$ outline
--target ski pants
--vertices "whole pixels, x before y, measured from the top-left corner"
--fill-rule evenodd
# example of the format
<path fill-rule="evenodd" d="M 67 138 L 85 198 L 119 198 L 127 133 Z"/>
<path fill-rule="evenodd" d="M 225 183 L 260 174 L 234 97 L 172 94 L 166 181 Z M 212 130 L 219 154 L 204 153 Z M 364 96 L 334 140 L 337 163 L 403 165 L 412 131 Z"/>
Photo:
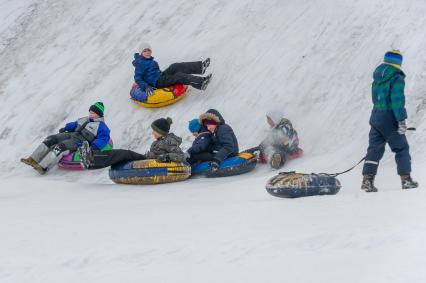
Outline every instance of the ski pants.
<path fill-rule="evenodd" d="M 409 152 L 409 145 L 406 136 L 398 134 L 396 126 L 390 127 L 377 127 L 372 124 L 369 134 L 369 144 L 363 170 L 363 175 L 376 175 L 379 163 L 384 154 L 386 143 L 390 146 L 391 150 L 395 153 L 395 160 L 397 164 L 397 173 L 400 175 L 409 175 L 411 172 L 411 158 Z"/>
<path fill-rule="evenodd" d="M 124 162 L 139 160 L 145 160 L 146 156 L 130 150 L 118 149 L 112 149 L 108 151 L 93 150 L 93 162 L 89 169 L 98 169 L 107 167 Z"/>
<path fill-rule="evenodd" d="M 197 89 L 201 89 L 204 78 L 200 76 L 195 76 L 191 74 L 201 74 L 202 70 L 202 64 L 201 60 L 196 62 L 189 62 L 175 63 L 169 66 L 166 70 L 162 72 L 156 86 L 158 88 L 162 88 L 170 86 L 176 84 L 181 83 L 186 85 L 190 85 Z"/>
<path fill-rule="evenodd" d="M 82 136 L 76 133 L 61 133 L 49 136 L 36 148 L 36 150 L 32 153 L 31 157 L 45 169 L 49 169 L 55 165 L 59 161 L 62 156 L 70 151 L 76 151 L 79 145 L 84 139 Z"/>

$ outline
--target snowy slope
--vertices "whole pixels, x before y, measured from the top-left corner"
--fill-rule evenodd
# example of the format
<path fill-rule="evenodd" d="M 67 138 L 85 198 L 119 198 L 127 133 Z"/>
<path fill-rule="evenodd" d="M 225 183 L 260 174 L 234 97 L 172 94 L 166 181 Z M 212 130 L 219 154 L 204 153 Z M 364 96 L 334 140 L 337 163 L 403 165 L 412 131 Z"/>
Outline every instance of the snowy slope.
<path fill-rule="evenodd" d="M 381 192 L 372 196 L 359 192 L 360 168 L 341 177 L 344 188 L 337 196 L 290 200 L 275 199 L 264 192 L 264 183 L 275 173 L 262 166 L 249 175 L 217 180 L 198 179 L 152 188 L 111 185 L 106 170 L 78 173 L 53 170 L 41 178 L 18 162 L 19 158 L 30 153 L 43 138 L 59 129 L 65 122 L 85 115 L 90 104 L 100 100 L 106 104 L 106 117 L 116 147 L 145 151 L 152 141 L 149 125 L 154 118 L 169 116 L 174 119 L 173 132 L 184 137 L 186 148 L 192 140 L 186 128 L 188 121 L 211 107 L 218 109 L 233 127 L 243 149 L 258 144 L 266 128 L 264 114 L 269 108 L 280 107 L 293 122 L 300 135 L 306 157 L 290 162 L 285 169 L 309 172 L 344 170 L 364 155 L 367 142 L 371 75 L 386 50 L 397 47 L 405 54 L 406 90 L 409 124 L 419 130 L 408 134 L 413 158 L 413 174 L 423 185 L 426 180 L 421 174 L 426 168 L 425 139 L 426 77 L 425 46 L 426 4 L 422 1 L 328 1 L 324 0 L 248 1 L 100 1 L 2 0 L 0 4 L 0 126 L 0 224 L 5 228 L 0 243 L 0 282 L 141 282 L 219 282 L 313 282 L 424 282 L 426 278 L 422 265 L 426 232 L 421 216 L 426 210 L 421 189 L 401 193 L 392 154 L 385 155 L 377 182 Z M 211 57 L 214 79 L 205 93 L 192 89 L 183 101 L 164 109 L 143 109 L 132 103 L 128 94 L 133 75 L 132 58 L 142 40 L 150 42 L 154 50 L 153 55 L 163 68 L 174 62 Z"/>

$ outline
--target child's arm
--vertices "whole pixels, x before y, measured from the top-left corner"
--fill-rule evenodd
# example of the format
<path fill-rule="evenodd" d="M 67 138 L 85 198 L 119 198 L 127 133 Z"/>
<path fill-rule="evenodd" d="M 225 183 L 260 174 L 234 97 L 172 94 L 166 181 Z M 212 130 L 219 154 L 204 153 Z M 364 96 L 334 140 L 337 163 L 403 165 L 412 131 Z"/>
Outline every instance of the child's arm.
<path fill-rule="evenodd" d="M 68 123 L 67 123 L 64 128 L 65 131 L 68 132 L 74 132 L 78 125 L 78 122 L 76 121 Z"/>
<path fill-rule="evenodd" d="M 108 127 L 105 124 L 101 122 L 99 126 L 98 131 L 96 137 L 93 141 L 91 145 L 91 146 L 97 148 L 95 149 L 101 150 L 107 145 L 110 139 L 110 131 Z"/>
<path fill-rule="evenodd" d="M 148 85 L 143 79 L 143 75 L 145 70 L 145 66 L 141 65 L 137 65 L 135 68 L 135 72 L 134 77 L 135 82 L 137 83 L 141 90 L 145 90 L 146 86 L 148 86 Z"/>

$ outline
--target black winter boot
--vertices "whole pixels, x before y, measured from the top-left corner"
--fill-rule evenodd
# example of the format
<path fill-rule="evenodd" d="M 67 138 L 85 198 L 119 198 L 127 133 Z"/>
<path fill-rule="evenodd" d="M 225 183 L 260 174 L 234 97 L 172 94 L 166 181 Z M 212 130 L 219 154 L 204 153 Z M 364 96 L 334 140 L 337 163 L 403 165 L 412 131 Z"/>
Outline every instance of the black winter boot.
<path fill-rule="evenodd" d="M 202 70 L 201 74 L 204 74 L 205 73 L 207 68 L 209 67 L 210 63 L 210 58 L 205 59 L 202 63 Z"/>
<path fill-rule="evenodd" d="M 206 90 L 207 87 L 211 80 L 212 76 L 212 74 L 211 74 L 207 75 L 207 76 L 203 78 L 203 81 L 201 86 L 201 90 Z"/>
<path fill-rule="evenodd" d="M 364 175 L 361 187 L 361 189 L 365 191 L 366 192 L 377 192 L 378 190 L 374 185 L 374 180 L 375 176 L 373 175 Z"/>
<path fill-rule="evenodd" d="M 86 169 L 90 168 L 91 165 L 93 165 L 94 158 L 93 157 L 92 151 L 87 141 L 84 141 L 80 147 L 79 146 L 78 151 L 81 161 L 81 162 Z"/>
<path fill-rule="evenodd" d="M 404 189 L 408 189 L 417 188 L 418 186 L 418 182 L 412 180 L 411 176 L 409 175 L 401 175 L 401 179 L 402 187 L 403 191 Z"/>

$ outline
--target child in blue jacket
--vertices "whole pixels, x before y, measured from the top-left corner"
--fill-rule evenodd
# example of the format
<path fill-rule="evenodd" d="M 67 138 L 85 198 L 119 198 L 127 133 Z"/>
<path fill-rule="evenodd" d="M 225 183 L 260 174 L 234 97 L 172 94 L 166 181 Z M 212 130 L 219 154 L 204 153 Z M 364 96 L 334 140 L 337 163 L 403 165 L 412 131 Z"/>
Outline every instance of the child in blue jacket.
<path fill-rule="evenodd" d="M 212 157 L 212 135 L 199 121 L 199 119 L 194 119 L 189 122 L 188 129 L 196 139 L 193 142 L 191 147 L 187 151 L 189 157 L 187 160 L 190 165 L 205 161 L 210 161 Z"/>
<path fill-rule="evenodd" d="M 134 60 L 132 63 L 135 68 L 134 79 L 140 90 L 145 92 L 148 96 L 152 95 L 155 88 L 163 88 L 180 83 L 186 85 L 190 85 L 196 89 L 205 90 L 211 79 L 212 74 L 210 74 L 205 77 L 192 75 L 194 74 L 203 75 L 210 64 L 210 57 L 203 61 L 189 62 L 175 63 L 171 65 L 165 70 L 161 72 L 158 64 L 151 55 L 152 55 L 152 47 L 147 43 L 143 43 L 141 47 L 141 52 L 134 55 Z"/>
<path fill-rule="evenodd" d="M 60 128 L 59 133 L 47 137 L 28 158 L 22 158 L 21 162 L 31 166 L 43 175 L 61 159 L 63 155 L 67 154 L 70 151 L 76 151 L 79 146 L 85 141 L 89 142 L 89 143 L 93 149 L 100 150 L 107 145 L 110 139 L 110 131 L 104 121 L 104 106 L 102 102 L 97 102 L 89 107 L 89 116 L 81 118 L 74 122 L 67 123 L 64 128 Z"/>

